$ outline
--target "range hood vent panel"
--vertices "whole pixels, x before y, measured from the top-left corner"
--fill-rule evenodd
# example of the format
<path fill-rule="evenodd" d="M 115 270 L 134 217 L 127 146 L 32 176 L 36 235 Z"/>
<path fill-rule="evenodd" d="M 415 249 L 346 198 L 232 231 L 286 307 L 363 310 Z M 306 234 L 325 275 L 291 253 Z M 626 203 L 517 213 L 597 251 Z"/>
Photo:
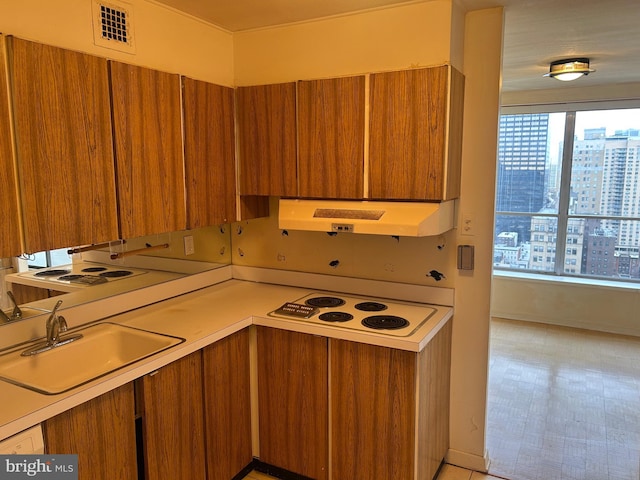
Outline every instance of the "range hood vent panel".
<path fill-rule="evenodd" d="M 385 212 L 385 210 L 350 209 L 334 208 L 317 208 L 314 213 L 314 218 L 339 219 L 377 220 L 379 220 Z"/>
<path fill-rule="evenodd" d="M 435 203 L 364 201 L 344 201 L 279 199 L 279 228 L 287 230 L 319 231 L 326 232 L 344 232 L 368 234 L 406 236 L 417 237 L 438 235 L 454 228 L 454 201 Z"/>

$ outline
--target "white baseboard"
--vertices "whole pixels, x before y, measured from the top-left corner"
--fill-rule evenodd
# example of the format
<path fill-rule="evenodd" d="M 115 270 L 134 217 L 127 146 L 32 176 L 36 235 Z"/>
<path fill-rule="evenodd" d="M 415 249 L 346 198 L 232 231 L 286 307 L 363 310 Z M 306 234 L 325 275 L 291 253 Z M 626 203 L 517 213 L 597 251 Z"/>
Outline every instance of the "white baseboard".
<path fill-rule="evenodd" d="M 487 453 L 485 450 L 484 456 L 477 455 L 452 449 L 449 449 L 446 455 L 445 460 L 446 463 L 458 466 L 466 469 L 485 473 L 488 472 L 490 461 Z"/>

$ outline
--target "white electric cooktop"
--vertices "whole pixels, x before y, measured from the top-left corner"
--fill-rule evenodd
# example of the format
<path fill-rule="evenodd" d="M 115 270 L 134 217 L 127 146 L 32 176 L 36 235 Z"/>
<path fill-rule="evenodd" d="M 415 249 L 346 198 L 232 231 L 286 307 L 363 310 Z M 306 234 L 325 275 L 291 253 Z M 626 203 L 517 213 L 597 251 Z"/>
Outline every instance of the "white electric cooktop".
<path fill-rule="evenodd" d="M 334 327 L 402 337 L 410 336 L 432 316 L 436 313 L 436 309 L 424 305 L 377 298 L 353 296 L 336 293 L 316 292 L 291 301 L 268 313 L 271 317 L 297 320 Z"/>

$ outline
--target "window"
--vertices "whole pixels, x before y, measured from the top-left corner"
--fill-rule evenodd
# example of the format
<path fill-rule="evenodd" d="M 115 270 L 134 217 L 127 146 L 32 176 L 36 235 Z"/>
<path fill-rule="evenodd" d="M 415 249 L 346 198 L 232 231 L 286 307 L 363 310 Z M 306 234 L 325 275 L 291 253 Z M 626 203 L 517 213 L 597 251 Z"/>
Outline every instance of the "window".
<path fill-rule="evenodd" d="M 72 260 L 68 253 L 68 248 L 55 250 L 38 252 L 33 254 L 25 254 L 24 257 L 27 261 L 28 267 L 36 269 L 52 267 L 70 264 Z"/>
<path fill-rule="evenodd" d="M 494 269 L 529 271 L 561 276 L 566 275 L 640 282 L 640 192 L 637 187 L 640 182 L 640 169 L 635 155 L 640 149 L 640 107 L 611 110 L 577 110 L 558 112 L 501 114 L 498 153 L 494 255 Z M 504 244 L 505 237 L 510 239 L 508 256 Z M 547 252 L 544 257 L 533 252 Z M 528 125 L 539 125 L 535 130 Z"/>

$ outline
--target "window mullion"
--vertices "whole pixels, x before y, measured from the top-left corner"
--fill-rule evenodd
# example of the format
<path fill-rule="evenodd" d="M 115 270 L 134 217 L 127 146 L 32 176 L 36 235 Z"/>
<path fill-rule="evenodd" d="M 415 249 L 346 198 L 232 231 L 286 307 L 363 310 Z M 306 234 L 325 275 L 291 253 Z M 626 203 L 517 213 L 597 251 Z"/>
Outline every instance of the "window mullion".
<path fill-rule="evenodd" d="M 571 178 L 575 129 L 576 111 L 571 111 L 566 113 L 561 172 L 560 192 L 558 210 L 558 219 L 556 243 L 555 272 L 558 275 L 564 275 L 564 270 L 565 258 L 567 245 L 566 243 L 570 198 Z"/>

